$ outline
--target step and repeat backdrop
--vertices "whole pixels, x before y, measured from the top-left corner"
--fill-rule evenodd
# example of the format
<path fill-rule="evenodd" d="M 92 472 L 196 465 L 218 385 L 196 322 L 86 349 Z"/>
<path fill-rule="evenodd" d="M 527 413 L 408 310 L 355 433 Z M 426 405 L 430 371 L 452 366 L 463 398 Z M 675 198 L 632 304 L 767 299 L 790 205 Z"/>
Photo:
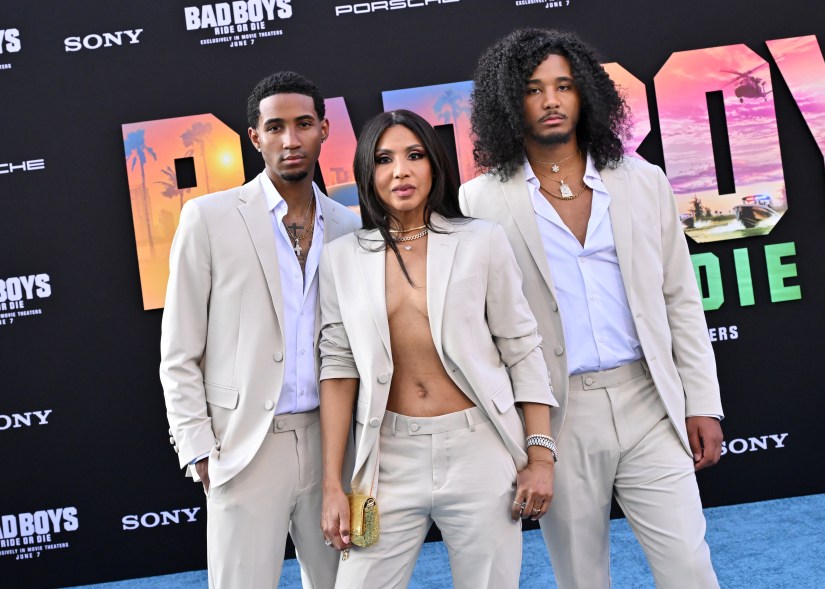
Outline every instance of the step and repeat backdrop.
<path fill-rule="evenodd" d="M 702 293 L 726 408 L 724 455 L 719 465 L 698 475 L 707 507 L 824 492 L 819 417 L 825 408 L 820 377 L 825 298 L 825 66 L 822 50 L 825 34 L 819 2 L 584 0 L 400 0 L 357 2 L 341 0 L 248 0 L 194 4 L 190 0 L 37 2 L 6 0 L 0 7 L 0 445 L 0 584 L 4 587 L 57 587 L 205 568 L 205 510 L 202 490 L 183 476 L 169 442 L 158 369 L 160 328 L 170 245 L 184 201 L 242 183 L 262 170 L 261 158 L 246 139 L 245 100 L 257 80 L 278 69 L 295 69 L 317 82 L 326 96 L 331 127 L 316 180 L 340 203 L 356 204 L 351 166 L 356 134 L 369 116 L 399 106 L 417 111 L 440 128 L 464 181 L 475 176 L 469 130 L 471 76 L 481 50 L 516 27 L 537 26 L 574 30 L 595 47 L 632 107 L 634 125 L 627 151 L 662 166 L 674 187 Z"/>

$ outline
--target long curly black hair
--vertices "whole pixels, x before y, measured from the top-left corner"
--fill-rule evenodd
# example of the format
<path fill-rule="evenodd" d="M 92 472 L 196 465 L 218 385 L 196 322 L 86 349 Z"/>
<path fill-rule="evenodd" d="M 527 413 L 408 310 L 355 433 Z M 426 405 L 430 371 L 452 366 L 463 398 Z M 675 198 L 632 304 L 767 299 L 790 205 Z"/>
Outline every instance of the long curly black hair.
<path fill-rule="evenodd" d="M 624 154 L 622 140 L 629 134 L 629 111 L 613 82 L 600 64 L 593 50 L 574 34 L 546 29 L 520 29 L 508 35 L 482 53 L 474 77 L 471 122 L 474 145 L 473 151 L 476 164 L 481 170 L 489 170 L 507 181 L 524 161 L 524 138 L 525 124 L 523 106 L 525 85 L 537 66 L 550 54 L 562 55 L 569 61 L 575 84 L 580 96 L 581 110 L 576 135 L 580 150 L 590 153 L 598 170 L 618 165 Z"/>

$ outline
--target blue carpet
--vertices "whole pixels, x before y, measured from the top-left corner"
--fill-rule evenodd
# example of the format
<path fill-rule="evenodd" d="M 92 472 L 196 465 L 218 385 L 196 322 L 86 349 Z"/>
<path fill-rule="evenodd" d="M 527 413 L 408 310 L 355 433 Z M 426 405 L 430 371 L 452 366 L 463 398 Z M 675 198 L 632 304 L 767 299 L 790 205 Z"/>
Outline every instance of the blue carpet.
<path fill-rule="evenodd" d="M 825 495 L 809 496 L 706 509 L 708 525 L 707 538 L 722 589 L 820 589 L 825 587 Z M 622 519 L 611 521 L 611 572 L 614 588 L 655 589 L 646 560 L 626 521 Z M 539 530 L 524 533 L 524 553 L 520 589 L 552 589 L 556 588 L 545 547 Z M 442 542 L 424 544 L 409 589 L 440 589 L 452 587 L 447 552 Z M 186 573 L 85 586 L 74 589 L 203 589 L 207 585 L 206 570 Z M 285 562 L 279 589 L 301 589 L 299 568 L 293 559 Z"/>

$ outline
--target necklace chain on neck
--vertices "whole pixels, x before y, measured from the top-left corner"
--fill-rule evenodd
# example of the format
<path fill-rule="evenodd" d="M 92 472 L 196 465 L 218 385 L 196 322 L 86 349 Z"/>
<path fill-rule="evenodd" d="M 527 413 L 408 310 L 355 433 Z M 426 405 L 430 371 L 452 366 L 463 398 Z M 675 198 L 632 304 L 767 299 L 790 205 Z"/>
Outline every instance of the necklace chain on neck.
<path fill-rule="evenodd" d="M 429 231 L 429 229 L 425 227 L 422 231 L 416 234 L 411 236 L 401 237 L 392 237 L 393 241 L 398 242 L 404 242 L 416 240 L 427 235 Z"/>
<path fill-rule="evenodd" d="M 406 233 L 423 229 L 427 226 L 425 225 L 421 225 L 421 226 L 404 229 L 388 229 L 389 233 L 395 234 Z"/>
<path fill-rule="evenodd" d="M 554 173 L 558 173 L 560 170 L 559 164 L 571 158 L 575 155 L 580 154 L 580 150 L 578 148 L 576 151 L 555 162 L 544 161 L 535 159 L 529 161 L 543 164 L 550 165 L 551 169 Z"/>

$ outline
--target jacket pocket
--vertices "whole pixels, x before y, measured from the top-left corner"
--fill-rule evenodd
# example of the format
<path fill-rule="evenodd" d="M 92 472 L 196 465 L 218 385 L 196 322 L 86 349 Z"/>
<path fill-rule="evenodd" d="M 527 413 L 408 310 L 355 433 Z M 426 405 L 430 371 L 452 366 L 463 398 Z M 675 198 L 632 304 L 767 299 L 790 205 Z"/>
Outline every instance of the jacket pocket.
<path fill-rule="evenodd" d="M 228 409 L 236 409 L 239 399 L 239 392 L 237 389 L 212 383 L 204 382 L 206 399 L 207 403 Z"/>
<path fill-rule="evenodd" d="M 493 394 L 491 398 L 494 404 L 500 413 L 505 413 L 515 405 L 514 397 L 510 386 L 506 385 Z"/>
<path fill-rule="evenodd" d="M 480 275 L 477 273 L 451 282 L 448 286 L 447 293 L 459 292 L 471 288 L 480 284 L 481 282 Z"/>

